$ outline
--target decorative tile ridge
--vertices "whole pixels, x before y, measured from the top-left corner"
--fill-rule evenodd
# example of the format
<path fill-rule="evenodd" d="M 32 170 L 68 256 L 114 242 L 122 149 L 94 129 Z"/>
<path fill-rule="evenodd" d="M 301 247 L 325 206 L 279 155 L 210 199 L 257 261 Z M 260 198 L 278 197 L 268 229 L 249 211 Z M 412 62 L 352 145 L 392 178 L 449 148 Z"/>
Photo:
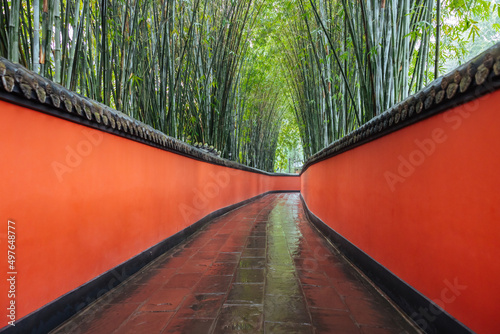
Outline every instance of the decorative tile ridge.
<path fill-rule="evenodd" d="M 381 114 L 375 117 L 360 127 L 311 156 L 304 165 L 301 174 L 314 164 L 376 139 L 439 113 L 492 92 L 500 88 L 500 42 L 493 46 L 474 58 L 443 76 L 438 78 L 418 92 L 393 106 Z"/>
<path fill-rule="evenodd" d="M 266 175 L 286 176 L 290 174 L 271 173 L 237 163 L 203 151 L 179 140 L 168 136 L 158 130 L 108 106 L 83 96 L 28 70 L 19 64 L 15 64 L 0 56 L 0 98 L 10 102 L 39 110 L 49 114 L 89 126 L 152 146 L 209 163 Z"/>

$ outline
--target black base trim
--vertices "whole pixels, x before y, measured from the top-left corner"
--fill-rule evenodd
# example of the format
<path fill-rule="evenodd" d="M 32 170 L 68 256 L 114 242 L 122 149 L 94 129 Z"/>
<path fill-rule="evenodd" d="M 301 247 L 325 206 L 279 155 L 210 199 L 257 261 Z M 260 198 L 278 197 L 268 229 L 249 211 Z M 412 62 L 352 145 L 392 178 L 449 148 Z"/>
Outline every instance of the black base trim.
<path fill-rule="evenodd" d="M 473 333 L 473 331 L 468 328 L 429 299 L 402 280 L 378 262 L 335 231 L 310 211 L 304 199 L 301 194 L 301 199 L 307 216 L 312 223 L 354 264 L 371 280 L 394 302 L 425 332 L 431 334 L 454 333 L 452 334 Z"/>
<path fill-rule="evenodd" d="M 179 244 L 208 223 L 214 219 L 226 213 L 260 198 L 271 193 L 278 193 L 282 191 L 270 191 L 251 198 L 215 211 L 207 215 L 198 221 L 139 254 L 114 268 L 93 279 L 85 284 L 64 295 L 35 311 L 16 321 L 14 326 L 9 325 L 0 329 L 0 333 L 4 334 L 19 333 L 29 333 L 33 334 L 46 333 L 52 330 L 80 311 L 98 298 L 117 286 L 146 265 L 167 251 Z"/>

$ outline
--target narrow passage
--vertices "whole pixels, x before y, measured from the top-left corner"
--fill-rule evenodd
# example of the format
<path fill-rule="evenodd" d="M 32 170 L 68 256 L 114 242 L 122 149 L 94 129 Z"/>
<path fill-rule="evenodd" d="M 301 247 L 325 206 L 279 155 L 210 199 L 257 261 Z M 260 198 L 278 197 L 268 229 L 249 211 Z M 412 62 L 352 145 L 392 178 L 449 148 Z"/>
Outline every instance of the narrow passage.
<path fill-rule="evenodd" d="M 340 256 L 336 252 L 308 221 L 297 193 L 280 193 L 267 195 L 216 219 L 175 248 L 160 257 L 128 280 L 59 327 L 52 333 L 190 333 L 334 333 L 349 334 L 418 333 L 404 317 Z"/>

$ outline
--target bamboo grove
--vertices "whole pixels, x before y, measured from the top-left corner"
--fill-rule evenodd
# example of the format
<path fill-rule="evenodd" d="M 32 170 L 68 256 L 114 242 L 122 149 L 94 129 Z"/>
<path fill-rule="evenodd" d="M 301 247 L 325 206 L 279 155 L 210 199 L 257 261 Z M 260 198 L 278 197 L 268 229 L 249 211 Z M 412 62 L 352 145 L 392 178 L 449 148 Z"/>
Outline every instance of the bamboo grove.
<path fill-rule="evenodd" d="M 429 75 L 429 43 L 433 30 L 422 22 L 430 22 L 435 0 L 388 0 L 346 1 L 322 0 L 316 1 L 298 0 L 297 19 L 289 28 L 290 32 L 282 43 L 288 46 L 286 61 L 290 70 L 289 79 L 294 92 L 296 117 L 299 121 L 306 155 L 311 155 L 364 123 L 406 97 L 413 91 L 420 89 L 427 82 Z"/>
<path fill-rule="evenodd" d="M 251 166 L 270 171 L 276 170 L 276 156 L 284 160 L 292 149 L 282 145 L 300 142 L 306 158 L 421 88 L 439 73 L 440 39 L 440 0 L 150 0 L 0 0 L 0 54 L 74 91 L 111 106 L 172 136 L 191 143 L 207 143 L 222 151 L 223 156 Z M 476 2 L 469 0 L 460 2 L 443 0 L 448 14 L 450 5 L 461 6 Z M 497 8 L 486 1 L 479 0 L 482 13 L 488 13 Z M 291 140 L 285 140 L 287 136 L 300 136 Z"/>
<path fill-rule="evenodd" d="M 259 132 L 275 138 L 265 138 L 265 146 L 256 138 L 241 138 L 236 133 L 255 132 L 248 127 L 248 112 L 239 109 L 244 106 L 237 96 L 243 90 L 240 86 L 248 40 L 262 5 L 260 1 L 236 0 L 166 0 L 162 1 L 142 0 L 8 0 L 0 3 L 0 54 L 44 76 L 81 94 L 104 103 L 147 123 L 169 135 L 191 142 L 207 143 L 222 151 L 224 156 L 239 159 L 266 170 L 272 170 L 279 125 L 277 120 L 260 124 Z M 240 147 L 244 149 L 244 154 L 239 154 Z"/>
<path fill-rule="evenodd" d="M 493 2 L 478 0 L 451 1 L 443 0 L 297 0 L 286 32 L 279 37 L 286 54 L 283 68 L 288 71 L 288 82 L 292 92 L 294 111 L 298 122 L 305 155 L 310 156 L 420 89 L 440 75 L 440 66 L 443 56 L 440 27 L 444 25 L 448 35 L 453 32 L 456 39 L 461 39 L 460 34 L 470 30 L 469 36 L 479 30 L 475 19 L 487 20 L 500 8 Z M 446 43 L 448 53 L 458 51 Z M 448 21 L 443 25 L 442 8 Z"/>

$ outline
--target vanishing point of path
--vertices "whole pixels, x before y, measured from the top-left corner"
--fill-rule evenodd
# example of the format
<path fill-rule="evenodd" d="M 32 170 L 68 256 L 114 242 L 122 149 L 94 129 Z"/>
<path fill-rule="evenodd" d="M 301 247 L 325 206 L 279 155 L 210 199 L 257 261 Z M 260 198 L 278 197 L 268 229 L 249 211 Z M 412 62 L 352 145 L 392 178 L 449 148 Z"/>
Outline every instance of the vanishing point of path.
<path fill-rule="evenodd" d="M 383 297 L 341 256 L 330 245 L 307 220 L 298 193 L 280 193 L 267 195 L 216 219 L 182 243 L 159 258 L 58 328 L 52 333 L 148 333 L 184 333 L 188 334 L 207 333 L 361 333 L 365 334 L 418 333 L 401 314 Z"/>

